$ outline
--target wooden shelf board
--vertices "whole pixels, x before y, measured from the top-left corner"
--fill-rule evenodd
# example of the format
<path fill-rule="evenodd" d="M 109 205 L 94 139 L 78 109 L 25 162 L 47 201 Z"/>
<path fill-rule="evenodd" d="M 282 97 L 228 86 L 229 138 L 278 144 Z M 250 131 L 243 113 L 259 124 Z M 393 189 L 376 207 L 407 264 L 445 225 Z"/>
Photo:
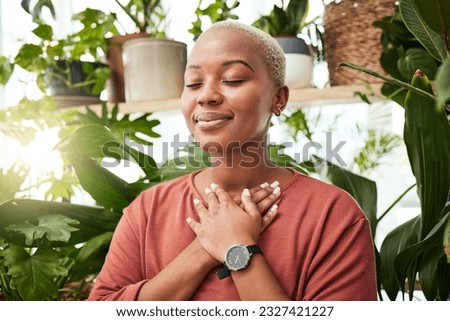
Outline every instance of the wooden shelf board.
<path fill-rule="evenodd" d="M 379 97 L 381 84 L 372 84 L 370 90 L 363 85 L 336 86 L 322 89 L 314 88 L 295 89 L 290 91 L 290 96 L 287 108 L 302 108 L 318 106 L 344 104 L 362 102 L 360 98 L 354 95 L 355 92 L 361 92 L 369 95 L 373 93 Z M 181 109 L 181 100 L 178 98 L 168 99 L 143 101 L 119 103 L 119 109 L 121 113 L 125 113 L 142 112 L 146 113 L 160 111 Z M 101 111 L 101 104 L 89 105 L 92 110 L 97 111 Z M 108 108 L 110 109 L 116 104 L 108 103 Z"/>

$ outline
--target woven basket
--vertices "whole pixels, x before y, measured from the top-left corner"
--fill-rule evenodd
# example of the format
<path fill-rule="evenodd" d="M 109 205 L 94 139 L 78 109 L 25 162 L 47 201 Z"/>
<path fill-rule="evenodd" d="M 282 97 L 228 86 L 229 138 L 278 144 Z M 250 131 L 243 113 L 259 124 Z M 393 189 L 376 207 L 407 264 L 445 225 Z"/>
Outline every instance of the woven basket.
<path fill-rule="evenodd" d="M 382 30 L 371 26 L 373 22 L 394 13 L 396 0 L 336 0 L 325 6 L 323 19 L 324 29 L 324 45 L 329 74 L 330 86 L 342 85 L 359 84 L 366 82 L 371 83 L 378 83 L 383 82 L 377 78 L 349 68 L 338 68 L 339 63 L 344 62 L 348 62 L 365 67 L 383 74 L 385 73 L 380 65 L 379 60 L 383 49 L 380 40 Z"/>

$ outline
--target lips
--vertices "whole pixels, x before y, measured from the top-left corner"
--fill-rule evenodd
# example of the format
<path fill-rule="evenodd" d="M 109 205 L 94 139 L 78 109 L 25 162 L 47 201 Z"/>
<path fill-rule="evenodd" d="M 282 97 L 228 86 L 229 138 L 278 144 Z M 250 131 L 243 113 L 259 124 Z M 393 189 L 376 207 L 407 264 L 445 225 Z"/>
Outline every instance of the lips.
<path fill-rule="evenodd" d="M 203 129 L 207 130 L 216 129 L 221 127 L 227 124 L 233 117 L 230 115 L 217 112 L 204 112 L 197 114 L 195 117 L 195 121 L 200 128 Z"/>

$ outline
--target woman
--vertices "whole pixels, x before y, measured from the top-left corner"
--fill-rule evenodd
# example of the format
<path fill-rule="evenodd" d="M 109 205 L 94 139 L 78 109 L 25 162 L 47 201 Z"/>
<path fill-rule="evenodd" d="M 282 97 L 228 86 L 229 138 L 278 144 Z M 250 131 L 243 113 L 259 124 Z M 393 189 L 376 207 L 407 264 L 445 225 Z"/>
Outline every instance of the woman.
<path fill-rule="evenodd" d="M 221 22 L 215 24 L 199 37 L 189 57 L 185 75 L 185 88 L 182 95 L 182 106 L 187 126 L 200 146 L 211 154 L 211 167 L 154 187 L 141 194 L 125 211 L 116 231 L 104 266 L 89 299 L 97 300 L 376 300 L 375 262 L 369 224 L 359 207 L 349 195 L 335 187 L 285 168 L 273 166 L 268 159 L 265 140 L 272 114 L 279 116 L 287 104 L 289 92 L 284 83 L 285 64 L 282 50 L 271 37 L 255 28 L 235 22 Z"/>

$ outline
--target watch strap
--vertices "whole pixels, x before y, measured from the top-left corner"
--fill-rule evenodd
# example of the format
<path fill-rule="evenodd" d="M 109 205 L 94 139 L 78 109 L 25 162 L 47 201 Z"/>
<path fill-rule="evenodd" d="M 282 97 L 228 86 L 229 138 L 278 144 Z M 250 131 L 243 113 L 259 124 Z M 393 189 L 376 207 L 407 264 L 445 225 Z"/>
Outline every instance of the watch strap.
<path fill-rule="evenodd" d="M 257 253 L 262 253 L 262 250 L 259 245 L 248 245 L 247 248 L 250 254 Z"/>
<path fill-rule="evenodd" d="M 216 274 L 219 279 L 223 279 L 230 276 L 231 274 L 230 275 L 230 270 L 228 268 L 225 263 L 223 265 L 224 267 L 216 272 Z"/>

